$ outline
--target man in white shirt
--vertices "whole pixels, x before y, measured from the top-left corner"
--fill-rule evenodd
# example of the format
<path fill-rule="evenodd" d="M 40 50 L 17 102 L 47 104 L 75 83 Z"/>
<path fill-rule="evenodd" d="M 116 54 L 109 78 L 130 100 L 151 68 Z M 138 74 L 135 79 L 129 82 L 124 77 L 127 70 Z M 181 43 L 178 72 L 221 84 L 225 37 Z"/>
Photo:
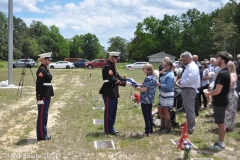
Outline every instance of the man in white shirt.
<path fill-rule="evenodd" d="M 188 133 L 191 134 L 193 133 L 195 125 L 195 105 L 196 91 L 200 86 L 200 79 L 199 68 L 193 60 L 192 54 L 189 52 L 185 51 L 185 52 L 181 54 L 181 57 L 184 62 L 186 66 L 182 76 L 182 79 L 177 81 L 177 83 L 181 86 L 182 90 L 181 93 L 183 100 L 183 104 L 186 114 L 188 125 Z"/>

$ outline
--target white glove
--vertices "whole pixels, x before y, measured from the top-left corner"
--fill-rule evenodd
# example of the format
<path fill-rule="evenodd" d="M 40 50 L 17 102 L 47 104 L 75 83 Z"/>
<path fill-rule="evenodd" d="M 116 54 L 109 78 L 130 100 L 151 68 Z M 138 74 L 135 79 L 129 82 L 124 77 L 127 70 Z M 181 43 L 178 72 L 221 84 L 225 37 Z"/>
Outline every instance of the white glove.
<path fill-rule="evenodd" d="M 39 100 L 41 101 L 37 101 L 38 106 L 40 104 L 44 104 L 43 100 Z"/>

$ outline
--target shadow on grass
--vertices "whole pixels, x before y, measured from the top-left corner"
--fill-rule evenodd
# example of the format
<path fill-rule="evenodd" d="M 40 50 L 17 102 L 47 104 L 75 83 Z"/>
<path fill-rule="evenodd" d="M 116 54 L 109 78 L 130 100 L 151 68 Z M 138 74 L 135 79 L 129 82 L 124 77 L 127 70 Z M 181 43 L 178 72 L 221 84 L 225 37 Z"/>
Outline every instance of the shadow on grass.
<path fill-rule="evenodd" d="M 92 133 L 88 133 L 85 137 L 99 138 L 100 137 L 106 136 L 108 135 L 103 132 L 94 132 Z"/>
<path fill-rule="evenodd" d="M 92 133 L 88 133 L 85 137 L 97 138 L 106 137 L 104 138 L 112 137 L 116 137 L 122 139 L 140 139 L 144 137 L 145 136 L 141 136 L 143 135 L 137 133 L 135 134 L 131 133 L 131 135 L 129 135 L 122 133 L 123 134 L 119 133 L 115 135 L 107 134 L 103 132 L 94 132 Z"/>
<path fill-rule="evenodd" d="M 198 148 L 197 153 L 201 155 L 202 158 L 202 156 L 205 157 L 211 157 L 216 153 L 218 153 L 218 151 L 214 151 L 210 150 L 207 148 L 201 148 L 203 149 L 199 149 Z"/>
<path fill-rule="evenodd" d="M 236 128 L 240 128 L 240 122 L 239 122 L 237 123 L 236 124 Z"/>
<path fill-rule="evenodd" d="M 205 123 L 212 123 L 214 122 L 210 119 L 202 121 Z"/>
<path fill-rule="evenodd" d="M 168 133 L 165 131 L 159 132 L 161 131 L 156 131 L 152 134 L 166 135 L 170 135 L 177 136 L 177 137 L 181 135 L 182 129 L 178 128 L 174 128 L 176 129 L 172 129 L 170 133 Z"/>
<path fill-rule="evenodd" d="M 15 144 L 19 146 L 28 145 L 33 144 L 38 142 L 37 139 L 22 139 L 17 142 Z"/>
<path fill-rule="evenodd" d="M 218 128 L 211 128 L 213 129 L 209 129 L 208 132 L 209 133 L 219 134 L 218 133 Z"/>

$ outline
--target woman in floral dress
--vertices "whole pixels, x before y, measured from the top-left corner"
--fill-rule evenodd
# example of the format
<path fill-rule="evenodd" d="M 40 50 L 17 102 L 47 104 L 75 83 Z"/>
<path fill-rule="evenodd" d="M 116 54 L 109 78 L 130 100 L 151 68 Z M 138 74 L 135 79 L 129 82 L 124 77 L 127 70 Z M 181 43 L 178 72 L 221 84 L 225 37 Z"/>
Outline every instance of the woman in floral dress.
<path fill-rule="evenodd" d="M 225 122 L 226 130 L 229 131 L 233 131 L 235 128 L 236 123 L 237 105 L 238 96 L 236 90 L 235 91 L 237 78 L 236 73 L 236 69 L 234 63 L 231 61 L 229 61 L 227 65 L 228 65 L 228 69 L 230 73 L 231 79 L 230 85 L 229 98 L 229 104 L 227 108 L 226 107 L 225 116 Z"/>

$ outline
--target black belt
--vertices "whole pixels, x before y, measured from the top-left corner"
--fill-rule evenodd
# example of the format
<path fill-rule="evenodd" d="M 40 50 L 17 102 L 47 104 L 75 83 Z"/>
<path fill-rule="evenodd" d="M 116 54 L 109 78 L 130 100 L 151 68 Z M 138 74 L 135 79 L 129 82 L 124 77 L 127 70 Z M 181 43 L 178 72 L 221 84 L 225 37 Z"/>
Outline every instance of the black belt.
<path fill-rule="evenodd" d="M 183 87 L 180 89 L 194 89 L 196 88 L 188 87 Z"/>

